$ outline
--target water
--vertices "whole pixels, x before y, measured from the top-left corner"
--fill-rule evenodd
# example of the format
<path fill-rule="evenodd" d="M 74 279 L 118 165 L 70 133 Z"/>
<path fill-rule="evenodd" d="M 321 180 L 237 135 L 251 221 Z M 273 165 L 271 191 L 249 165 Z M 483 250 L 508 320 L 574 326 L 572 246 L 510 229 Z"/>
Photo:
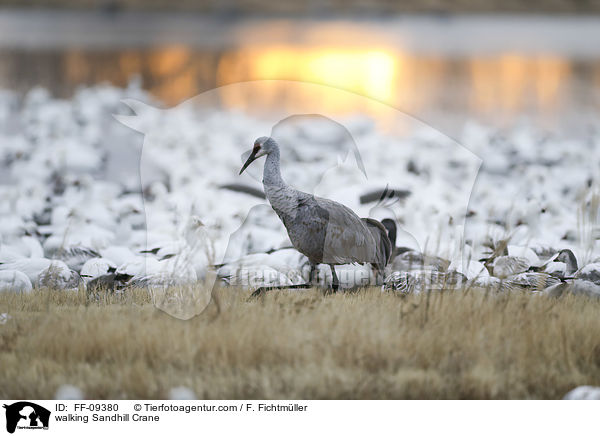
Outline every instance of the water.
<path fill-rule="evenodd" d="M 474 118 L 500 126 L 513 124 L 524 117 L 546 128 L 584 128 L 597 117 L 599 108 L 600 58 L 600 18 L 581 17 L 491 16 L 412 16 L 381 20 L 351 20 L 228 19 L 185 14 L 54 12 L 36 11 L 30 12 L 6 11 L 0 14 L 0 87 L 25 92 L 33 86 L 44 86 L 59 96 L 69 97 L 77 87 L 105 82 L 124 87 L 133 76 L 141 77 L 144 87 L 169 107 L 201 92 L 235 82 L 262 79 L 298 80 L 329 85 L 372 97 L 447 130 L 461 125 L 468 119 Z M 285 102 L 286 95 L 273 86 L 273 93 L 251 97 Z M 356 111 L 335 100 L 319 103 L 342 113 Z M 225 103 L 232 106 L 253 104 L 248 95 Z M 306 96 L 307 101 L 314 105 L 313 96 Z"/>

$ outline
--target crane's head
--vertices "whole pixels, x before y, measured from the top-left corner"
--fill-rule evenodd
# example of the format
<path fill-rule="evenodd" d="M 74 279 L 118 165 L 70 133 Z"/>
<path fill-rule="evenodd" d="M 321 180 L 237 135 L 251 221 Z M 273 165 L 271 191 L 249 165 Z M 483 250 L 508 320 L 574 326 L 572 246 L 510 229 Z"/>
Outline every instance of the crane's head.
<path fill-rule="evenodd" d="M 255 140 L 253 148 L 251 153 L 241 169 L 239 174 L 241 174 L 253 161 L 262 156 L 267 155 L 279 149 L 276 142 L 273 138 L 264 136 L 266 137 L 261 137 Z"/>

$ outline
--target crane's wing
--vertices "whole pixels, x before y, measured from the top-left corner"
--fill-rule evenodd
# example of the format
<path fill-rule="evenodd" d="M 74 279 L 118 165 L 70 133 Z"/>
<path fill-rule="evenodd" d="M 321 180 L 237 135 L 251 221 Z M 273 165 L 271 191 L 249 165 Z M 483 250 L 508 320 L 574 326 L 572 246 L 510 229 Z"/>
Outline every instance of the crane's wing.
<path fill-rule="evenodd" d="M 339 203 L 326 199 L 314 197 L 315 203 L 312 207 L 314 216 L 318 217 L 318 225 L 323 229 L 322 242 L 322 263 L 335 264 L 377 262 L 378 244 L 366 224 L 349 208 Z"/>

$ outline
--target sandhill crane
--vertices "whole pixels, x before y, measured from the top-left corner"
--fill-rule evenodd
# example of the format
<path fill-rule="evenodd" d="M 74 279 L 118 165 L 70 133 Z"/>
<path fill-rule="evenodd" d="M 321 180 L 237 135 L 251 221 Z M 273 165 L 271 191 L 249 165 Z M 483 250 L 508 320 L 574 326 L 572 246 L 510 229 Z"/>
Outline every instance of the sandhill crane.
<path fill-rule="evenodd" d="M 391 255 L 391 245 L 384 226 L 374 219 L 360 219 L 350 208 L 331 200 L 322 198 L 294 189 L 282 179 L 280 169 L 280 150 L 276 141 L 270 137 L 260 137 L 255 142 L 251 153 L 241 169 L 239 175 L 256 159 L 266 155 L 263 173 L 263 186 L 267 199 L 285 226 L 293 246 L 308 258 L 311 266 L 309 282 L 312 284 L 317 264 L 326 264 L 330 266 L 332 277 L 332 288 L 336 291 L 339 287 L 339 281 L 335 271 L 334 265 L 353 263 L 370 263 L 378 272 L 379 279 Z"/>

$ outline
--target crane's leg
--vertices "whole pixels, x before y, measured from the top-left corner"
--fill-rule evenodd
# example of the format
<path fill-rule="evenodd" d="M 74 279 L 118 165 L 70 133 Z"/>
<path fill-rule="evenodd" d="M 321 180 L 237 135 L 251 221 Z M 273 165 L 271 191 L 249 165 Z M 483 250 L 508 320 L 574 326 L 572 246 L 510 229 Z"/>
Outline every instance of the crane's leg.
<path fill-rule="evenodd" d="M 384 269 L 381 265 L 377 264 L 371 264 L 372 270 L 375 276 L 376 281 L 376 285 L 379 286 L 383 285 L 384 280 L 385 276 Z"/>
<path fill-rule="evenodd" d="M 309 284 L 297 284 L 295 285 L 263 287 L 259 288 L 252 293 L 248 299 L 249 300 L 263 295 L 267 292 L 272 290 L 295 289 L 308 289 L 312 286 Z"/>
<path fill-rule="evenodd" d="M 311 262 L 310 265 L 309 279 L 308 283 L 313 286 L 316 286 L 318 283 L 317 264 Z"/>
<path fill-rule="evenodd" d="M 292 285 L 282 286 L 269 286 L 261 287 L 254 291 L 251 295 L 248 300 L 264 295 L 267 292 L 271 290 L 282 289 L 307 289 L 312 287 L 318 285 L 317 264 L 311 262 L 310 267 L 309 278 L 308 283 Z"/>
<path fill-rule="evenodd" d="M 329 265 L 332 273 L 332 288 L 334 292 L 337 292 L 339 289 L 339 282 L 335 269 L 334 265 L 331 264 Z"/>

